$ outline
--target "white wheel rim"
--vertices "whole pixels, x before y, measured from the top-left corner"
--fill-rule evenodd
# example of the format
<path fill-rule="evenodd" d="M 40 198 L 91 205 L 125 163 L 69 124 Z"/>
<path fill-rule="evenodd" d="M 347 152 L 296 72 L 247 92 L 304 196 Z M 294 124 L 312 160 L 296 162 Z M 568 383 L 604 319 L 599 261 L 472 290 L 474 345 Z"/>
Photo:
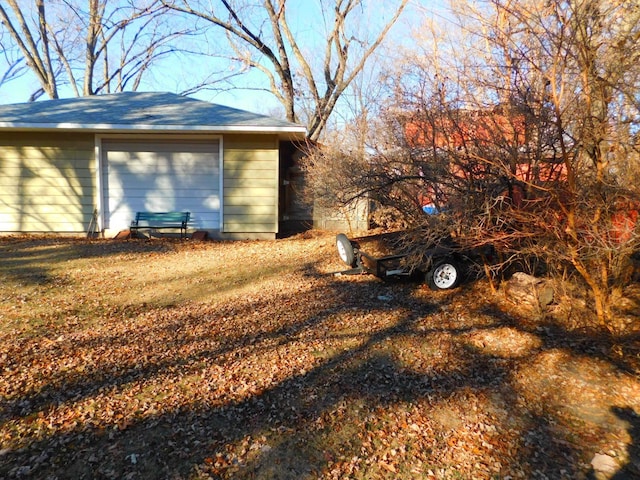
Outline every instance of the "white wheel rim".
<path fill-rule="evenodd" d="M 433 275 L 433 281 L 436 286 L 441 289 L 447 289 L 452 287 L 455 283 L 457 279 L 457 271 L 454 265 L 447 263 L 445 263 L 440 265 L 434 270 Z"/>
<path fill-rule="evenodd" d="M 342 242 L 338 241 L 337 244 L 337 248 L 339 256 L 343 262 L 347 262 L 347 254 L 346 249 Z"/>

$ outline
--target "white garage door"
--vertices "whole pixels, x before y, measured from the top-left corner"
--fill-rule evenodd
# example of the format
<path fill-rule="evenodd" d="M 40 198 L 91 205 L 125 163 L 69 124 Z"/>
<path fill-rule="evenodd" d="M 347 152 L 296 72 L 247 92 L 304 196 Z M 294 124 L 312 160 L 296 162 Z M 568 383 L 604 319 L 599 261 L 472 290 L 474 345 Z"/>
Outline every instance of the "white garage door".
<path fill-rule="evenodd" d="M 105 229 L 122 230 L 128 228 L 137 211 L 161 212 L 176 211 L 191 211 L 190 228 L 201 229 L 220 229 L 220 175 L 219 142 L 210 140 L 205 142 L 178 142 L 169 140 L 137 141 L 103 140 L 102 145 L 102 171 L 104 198 L 104 213 Z"/>

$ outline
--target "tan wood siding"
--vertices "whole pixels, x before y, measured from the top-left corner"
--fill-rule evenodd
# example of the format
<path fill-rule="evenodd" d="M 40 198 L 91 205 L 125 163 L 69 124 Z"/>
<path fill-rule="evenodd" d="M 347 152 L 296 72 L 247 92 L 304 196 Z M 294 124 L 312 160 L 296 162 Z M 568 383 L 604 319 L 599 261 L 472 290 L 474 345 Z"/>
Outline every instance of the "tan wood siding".
<path fill-rule="evenodd" d="M 95 206 L 96 192 L 96 164 L 94 156 L 94 138 L 92 134 L 73 134 L 61 135 L 57 133 L 41 134 L 40 133 L 0 133 L 0 232 L 61 232 L 80 233 L 88 230 Z"/>
<path fill-rule="evenodd" d="M 233 178 L 228 178 L 225 184 L 228 188 L 273 188 L 273 178 L 249 178 L 245 179 Z"/>
<path fill-rule="evenodd" d="M 224 137 L 224 164 L 223 168 L 224 190 L 223 212 L 224 218 L 223 231 L 233 233 L 276 233 L 278 225 L 278 138 L 274 135 L 230 135 Z"/>

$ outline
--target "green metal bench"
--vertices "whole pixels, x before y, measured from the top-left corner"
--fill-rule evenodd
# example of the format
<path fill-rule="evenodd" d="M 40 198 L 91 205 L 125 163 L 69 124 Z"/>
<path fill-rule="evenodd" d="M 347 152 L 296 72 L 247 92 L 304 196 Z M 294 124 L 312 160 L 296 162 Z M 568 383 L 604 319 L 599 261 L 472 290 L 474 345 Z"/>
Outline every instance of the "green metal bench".
<path fill-rule="evenodd" d="M 162 229 L 180 229 L 181 238 L 186 238 L 187 232 L 187 228 L 190 217 L 190 212 L 137 212 L 135 219 L 131 222 L 130 231 L 135 232 L 141 229 L 159 230 Z"/>

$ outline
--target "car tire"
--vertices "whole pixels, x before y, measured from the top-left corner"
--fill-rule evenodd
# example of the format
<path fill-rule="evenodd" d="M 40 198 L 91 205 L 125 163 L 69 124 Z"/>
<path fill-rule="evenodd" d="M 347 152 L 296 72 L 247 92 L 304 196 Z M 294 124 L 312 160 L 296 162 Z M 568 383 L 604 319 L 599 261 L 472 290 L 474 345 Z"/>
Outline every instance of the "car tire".
<path fill-rule="evenodd" d="M 346 235 L 341 233 L 336 236 L 336 245 L 339 257 L 347 266 L 354 267 L 356 264 L 356 256 L 355 251 L 353 245 Z"/>
<path fill-rule="evenodd" d="M 446 290 L 454 288 L 459 284 L 462 272 L 457 263 L 451 259 L 443 259 L 434 263 L 433 267 L 426 273 L 425 279 L 428 286 L 433 290 Z"/>

